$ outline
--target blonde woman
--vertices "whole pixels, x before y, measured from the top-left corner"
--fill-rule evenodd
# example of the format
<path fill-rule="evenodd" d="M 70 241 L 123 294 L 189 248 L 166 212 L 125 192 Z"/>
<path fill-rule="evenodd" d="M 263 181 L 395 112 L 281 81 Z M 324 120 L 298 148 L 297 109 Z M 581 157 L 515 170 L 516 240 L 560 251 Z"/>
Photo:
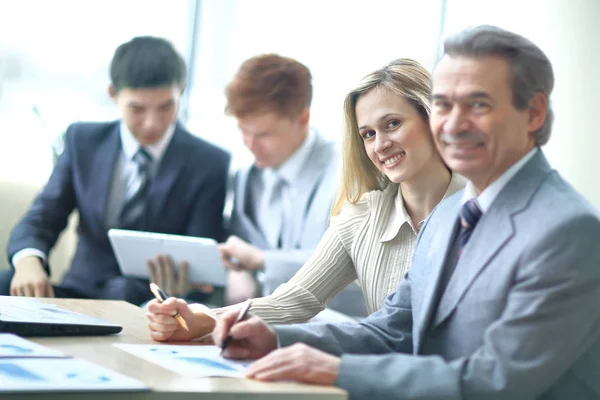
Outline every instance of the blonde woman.
<path fill-rule="evenodd" d="M 420 225 L 440 201 L 463 188 L 466 182 L 462 177 L 452 174 L 443 162 L 434 145 L 429 126 L 430 102 L 430 74 L 418 63 L 409 59 L 399 59 L 365 77 L 358 86 L 347 95 L 344 106 L 346 127 L 344 140 L 342 182 L 332 213 L 331 223 L 314 254 L 289 282 L 282 285 L 269 296 L 253 299 L 250 311 L 269 323 L 302 323 L 319 313 L 338 292 L 355 280 L 359 281 L 370 313 L 380 309 L 387 295 L 395 290 L 400 279 L 408 271 Z M 161 341 L 172 340 L 189 340 L 203 336 L 212 330 L 215 322 L 202 310 L 188 305 L 182 300 L 171 298 L 163 303 L 151 302 L 148 307 L 149 328 L 153 339 Z M 190 328 L 189 332 L 182 329 L 173 316 L 177 313 L 183 316 Z M 219 316 L 222 312 L 231 307 L 214 310 Z"/>

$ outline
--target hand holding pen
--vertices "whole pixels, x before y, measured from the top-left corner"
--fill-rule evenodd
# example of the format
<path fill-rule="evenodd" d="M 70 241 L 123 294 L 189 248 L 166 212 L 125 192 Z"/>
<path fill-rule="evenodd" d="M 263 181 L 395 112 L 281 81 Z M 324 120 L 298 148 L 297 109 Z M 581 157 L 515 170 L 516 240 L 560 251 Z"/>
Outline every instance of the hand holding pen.
<path fill-rule="evenodd" d="M 231 328 L 236 324 L 243 320 L 246 316 L 250 308 L 251 304 L 251 300 L 247 300 L 245 305 L 241 308 L 238 314 L 236 319 L 230 328 L 221 346 L 221 350 L 220 355 L 222 355 L 225 350 L 229 345 L 231 343 L 232 337 L 230 333 Z"/>
<path fill-rule="evenodd" d="M 277 337 L 274 330 L 266 323 L 256 316 L 252 315 L 248 316 L 248 311 L 251 306 L 251 302 L 247 301 L 243 306 L 226 312 L 218 317 L 215 328 L 212 334 L 214 343 L 223 349 L 222 354 L 226 358 L 243 360 L 256 359 L 265 355 L 277 348 Z"/>
<path fill-rule="evenodd" d="M 168 296 L 154 283 L 150 283 L 150 289 L 155 296 L 158 302 L 162 303 L 163 301 L 167 300 Z M 184 318 L 178 313 L 173 316 L 174 317 L 180 325 L 182 327 L 187 331 L 189 331 L 188 325 L 187 324 Z"/>

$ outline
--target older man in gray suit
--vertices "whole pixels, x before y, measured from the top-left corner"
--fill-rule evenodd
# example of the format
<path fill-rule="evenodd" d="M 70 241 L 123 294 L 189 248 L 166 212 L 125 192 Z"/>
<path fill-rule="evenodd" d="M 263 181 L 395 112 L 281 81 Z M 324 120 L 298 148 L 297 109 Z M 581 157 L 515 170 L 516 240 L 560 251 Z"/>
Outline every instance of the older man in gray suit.
<path fill-rule="evenodd" d="M 218 345 L 229 330 L 234 339 L 225 354 L 233 358 L 264 357 L 249 368 L 248 376 L 263 380 L 294 380 L 338 386 L 348 390 L 351 398 L 470 399 L 600 399 L 600 245 L 600 221 L 595 210 L 549 166 L 540 147 L 548 141 L 552 119 L 549 97 L 553 87 L 552 65 L 542 51 L 527 39 L 495 27 L 481 26 L 460 33 L 445 41 L 445 53 L 434 72 L 431 126 L 438 148 L 450 168 L 469 178 L 468 188 L 438 205 L 422 229 L 413 260 L 413 267 L 383 308 L 361 323 L 310 325 L 272 328 L 253 317 L 232 327 L 236 312 L 226 315 L 212 333 Z"/>

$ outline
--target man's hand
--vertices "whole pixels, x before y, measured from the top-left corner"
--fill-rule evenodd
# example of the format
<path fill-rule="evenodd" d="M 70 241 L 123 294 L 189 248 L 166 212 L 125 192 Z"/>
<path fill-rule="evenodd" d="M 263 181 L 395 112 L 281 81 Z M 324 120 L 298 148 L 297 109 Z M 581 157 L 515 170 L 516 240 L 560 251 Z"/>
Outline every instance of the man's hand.
<path fill-rule="evenodd" d="M 198 338 L 210 333 L 215 325 L 214 319 L 207 314 L 200 311 L 194 312 L 191 306 L 187 304 L 184 300 L 172 298 L 169 298 L 162 303 L 154 300 L 148 303 L 147 311 L 148 325 L 151 337 L 157 341 L 187 341 Z M 178 312 L 185 320 L 190 330 L 188 331 L 181 327 L 174 317 Z"/>
<path fill-rule="evenodd" d="M 54 297 L 54 292 L 49 278 L 39 258 L 35 256 L 31 256 L 21 259 L 15 266 L 15 271 L 11 282 L 10 293 L 13 296 L 42 297 Z"/>
<path fill-rule="evenodd" d="M 298 343 L 291 346 L 276 350 L 252 364 L 246 372 L 246 377 L 263 381 L 268 381 L 291 380 L 304 383 L 334 386 L 339 373 L 339 369 L 341 361 L 340 358 L 321 351 L 302 343 Z"/>
<path fill-rule="evenodd" d="M 154 263 L 152 260 L 147 260 L 147 266 L 150 276 L 150 280 L 157 285 L 169 295 L 176 297 L 183 297 L 193 290 L 197 290 L 206 293 L 212 293 L 215 289 L 210 285 L 196 285 L 191 283 L 189 279 L 189 264 L 185 261 L 180 262 L 179 272 L 177 274 L 174 268 L 170 257 L 166 255 L 158 255 Z"/>
<path fill-rule="evenodd" d="M 234 324 L 240 310 L 236 308 L 229 311 L 221 315 L 218 319 L 214 330 L 212 334 L 213 342 L 220 347 L 228 333 L 232 336 L 232 340 L 224 352 L 224 357 L 234 359 L 256 359 L 264 356 L 277 348 L 277 337 L 274 330 L 266 323 L 256 316 L 252 316 L 248 319 Z"/>
<path fill-rule="evenodd" d="M 264 252 L 248 243 L 233 234 L 227 240 L 227 241 L 219 245 L 219 250 L 224 264 L 227 268 L 235 270 L 244 269 L 244 270 L 255 271 L 264 268 Z"/>

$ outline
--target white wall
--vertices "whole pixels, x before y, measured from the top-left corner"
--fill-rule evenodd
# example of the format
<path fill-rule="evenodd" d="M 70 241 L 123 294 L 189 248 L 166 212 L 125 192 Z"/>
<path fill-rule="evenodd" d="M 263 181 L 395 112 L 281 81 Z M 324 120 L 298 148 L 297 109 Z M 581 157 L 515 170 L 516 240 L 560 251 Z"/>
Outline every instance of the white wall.
<path fill-rule="evenodd" d="M 600 145 L 599 125 L 596 118 L 600 113 L 597 97 L 600 92 L 600 0 L 507 0 L 491 2 L 478 0 L 448 0 L 447 5 L 446 33 L 450 33 L 471 25 L 486 23 L 493 24 L 526 36 L 540 46 L 553 63 L 555 75 L 555 89 L 551 98 L 556 117 L 552 137 L 544 150 L 552 165 L 596 206 L 600 209 L 600 156 L 598 152 Z"/>

